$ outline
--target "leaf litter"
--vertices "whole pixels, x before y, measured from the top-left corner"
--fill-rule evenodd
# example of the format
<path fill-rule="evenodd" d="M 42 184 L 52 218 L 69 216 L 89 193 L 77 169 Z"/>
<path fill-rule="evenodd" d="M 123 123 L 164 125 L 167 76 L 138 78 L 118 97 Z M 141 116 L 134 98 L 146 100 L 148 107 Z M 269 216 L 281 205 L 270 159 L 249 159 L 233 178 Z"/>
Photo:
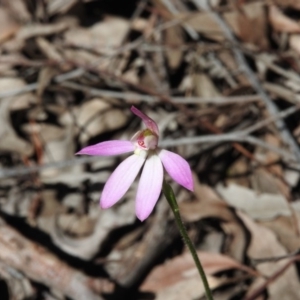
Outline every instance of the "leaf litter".
<path fill-rule="evenodd" d="M 120 158 L 76 158 L 73 154 L 83 147 L 111 139 L 129 139 L 142 125 L 129 114 L 131 105 L 137 106 L 157 122 L 161 132 L 160 144 L 188 159 L 194 174 L 195 194 L 175 188 L 183 218 L 205 268 L 216 299 L 299 299 L 299 252 L 300 219 L 299 76 L 300 32 L 299 22 L 300 0 L 266 2 L 253 0 L 237 1 L 156 0 L 151 1 L 47 0 L 43 1 L 3 0 L 0 4 L 0 255 L 1 299 L 161 299 L 167 300 L 203 298 L 204 292 L 192 261 L 180 238 L 165 199 L 161 198 L 155 212 L 142 224 L 134 216 L 135 182 L 121 203 L 108 210 L 99 209 L 100 192 L 110 173 L 120 163 Z"/>

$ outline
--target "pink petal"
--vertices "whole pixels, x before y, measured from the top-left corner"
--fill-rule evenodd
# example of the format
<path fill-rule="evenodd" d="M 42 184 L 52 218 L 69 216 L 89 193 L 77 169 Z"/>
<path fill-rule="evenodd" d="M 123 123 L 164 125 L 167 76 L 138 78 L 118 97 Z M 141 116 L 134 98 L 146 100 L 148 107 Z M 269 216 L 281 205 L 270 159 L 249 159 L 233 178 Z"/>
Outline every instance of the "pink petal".
<path fill-rule="evenodd" d="M 150 155 L 147 159 L 142 173 L 138 188 L 136 199 L 136 214 L 139 219 L 143 221 L 149 216 L 153 209 L 159 197 L 160 193 L 162 189 L 163 175 L 163 167 L 160 158 L 156 155 Z"/>
<path fill-rule="evenodd" d="M 75 154 L 80 154 L 100 156 L 104 156 L 117 155 L 129 152 L 134 151 L 134 146 L 132 142 L 128 141 L 117 140 L 113 140 L 111 141 L 107 141 L 103 142 L 90 146 L 86 147 L 82 149 L 77 153 Z"/>
<path fill-rule="evenodd" d="M 132 112 L 136 115 L 142 119 L 147 128 L 148 128 L 158 136 L 159 136 L 159 130 L 157 125 L 156 122 L 142 112 L 138 109 L 136 107 L 132 106 L 131 109 Z"/>
<path fill-rule="evenodd" d="M 167 172 L 174 181 L 181 185 L 189 190 L 193 191 L 193 184 L 192 173 L 189 165 L 187 161 L 177 154 L 174 153 L 166 150 L 161 150 L 159 154 L 159 156 Z"/>
<path fill-rule="evenodd" d="M 104 187 L 101 197 L 100 202 L 100 206 L 103 208 L 108 208 L 112 206 L 123 197 L 136 177 L 144 162 L 145 158 L 139 155 L 133 154 L 122 162 L 115 170 L 111 175 L 107 181 Z"/>

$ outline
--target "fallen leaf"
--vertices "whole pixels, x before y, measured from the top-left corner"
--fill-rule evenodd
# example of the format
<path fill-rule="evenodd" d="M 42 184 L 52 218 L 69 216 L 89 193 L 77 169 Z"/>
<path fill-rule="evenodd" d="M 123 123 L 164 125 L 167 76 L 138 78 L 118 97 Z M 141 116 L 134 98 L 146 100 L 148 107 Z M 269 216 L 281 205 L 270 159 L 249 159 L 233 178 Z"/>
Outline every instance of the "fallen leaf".
<path fill-rule="evenodd" d="M 156 292 L 166 288 L 166 287 L 171 286 L 190 276 L 199 276 L 198 272 L 196 268 L 190 252 L 187 251 L 183 254 L 172 259 L 167 261 L 167 262 L 154 268 L 145 281 L 142 285 L 141 289 L 145 291 L 151 291 Z M 237 269 L 245 271 L 252 275 L 258 275 L 255 271 L 248 267 L 243 265 L 231 258 L 225 255 L 217 253 L 213 253 L 203 252 L 198 251 L 197 253 L 202 264 L 206 274 L 211 275 L 221 271 L 232 269 Z"/>
<path fill-rule="evenodd" d="M 286 250 L 278 240 L 275 234 L 270 230 L 258 224 L 245 214 L 241 212 L 237 213 L 251 234 L 251 239 L 249 247 L 247 251 L 248 256 L 252 259 L 259 259 L 275 257 L 288 254 Z M 284 273 L 268 286 L 268 292 L 272 300 L 293 299 L 298 299 L 300 285 L 295 266 L 292 266 L 288 269 Z M 266 262 L 257 265 L 256 269 L 264 275 L 267 276 L 271 276 L 284 265 L 285 266 L 287 259 L 278 261 Z"/>
<path fill-rule="evenodd" d="M 9 39 L 19 30 L 20 26 L 21 25 L 17 24 L 11 16 L 9 12 L 5 9 L 0 7 L 0 44 L 5 41 Z"/>
<path fill-rule="evenodd" d="M 203 73 L 199 73 L 201 74 L 195 74 L 193 77 L 193 82 L 195 93 L 197 96 L 202 97 L 216 97 L 220 96 L 220 94 L 217 89 L 210 77 Z"/>
<path fill-rule="evenodd" d="M 252 190 L 235 184 L 231 184 L 227 187 L 220 185 L 217 188 L 218 191 L 228 204 L 245 212 L 253 218 L 256 219 L 261 220 L 274 218 L 281 215 L 286 216 L 290 216 L 291 212 L 286 199 L 282 195 L 278 194 L 271 194 L 265 193 L 259 194 Z"/>
<path fill-rule="evenodd" d="M 165 41 L 168 46 L 173 48 L 166 50 L 166 55 L 168 62 L 169 65 L 172 70 L 177 69 L 182 61 L 183 53 L 181 49 L 176 49 L 176 47 L 181 47 L 184 43 L 184 41 L 182 29 L 180 26 L 174 26 L 167 28 L 165 32 Z"/>
<path fill-rule="evenodd" d="M 47 13 L 50 15 L 60 14 L 65 13 L 69 10 L 76 4 L 78 3 L 78 0 L 48 0 L 46 1 L 47 5 Z"/>
<path fill-rule="evenodd" d="M 3 151 L 9 151 L 21 154 L 22 155 L 31 155 L 33 152 L 33 148 L 31 144 L 25 140 L 19 137 L 12 126 L 10 118 L 10 112 L 15 109 L 26 108 L 37 99 L 30 93 L 27 93 L 22 95 L 13 97 L 8 97 L 0 100 L 0 118 L 1 122 L 0 131 L 0 141 L 1 139 L 0 148 Z M 20 79 L 12 78 L 0 78 L 0 90 L 5 91 L 24 87 L 25 85 L 24 81 Z"/>
<path fill-rule="evenodd" d="M 185 221 L 194 222 L 204 218 L 216 218 L 220 220 L 220 225 L 225 232 L 226 236 L 230 237 L 230 242 L 226 246 L 223 252 L 229 256 L 232 257 L 238 261 L 242 261 L 244 257 L 244 253 L 247 242 L 246 234 L 238 219 L 232 210 L 220 197 L 212 188 L 199 182 L 195 176 L 194 179 L 196 200 L 189 202 L 184 201 L 179 203 L 180 209 L 182 216 Z"/>
<path fill-rule="evenodd" d="M 279 6 L 286 7 L 291 7 L 295 9 L 299 9 L 300 11 L 300 1 L 298 0 L 273 0 L 273 2 Z"/>
<path fill-rule="evenodd" d="M 186 252 L 181 255 L 166 262 L 162 265 L 155 267 L 148 276 L 141 287 L 141 291 L 149 291 L 157 293 L 157 299 L 192 299 L 192 294 L 199 297 L 204 292 L 198 272 L 194 264 L 194 262 L 189 252 Z M 225 282 L 217 278 L 210 276 L 213 274 L 222 271 L 232 269 L 237 269 L 242 270 L 252 275 L 256 276 L 258 274 L 250 268 L 241 264 L 233 259 L 223 254 L 203 252 L 198 251 L 198 255 L 208 279 L 211 289 L 218 286 Z"/>
<path fill-rule="evenodd" d="M 298 34 L 292 34 L 289 39 L 289 44 L 291 48 L 292 49 L 298 53 L 299 56 L 300 52 L 300 35 Z"/>
<path fill-rule="evenodd" d="M 272 4 L 269 8 L 269 19 L 270 23 L 275 30 L 280 32 L 295 33 L 299 33 L 300 31 L 300 27 L 298 23 L 285 15 L 284 15 L 278 7 Z"/>
<path fill-rule="evenodd" d="M 76 109 L 74 109 L 73 113 L 78 121 L 77 125 L 81 128 L 85 128 L 81 132 L 79 139 L 82 144 L 85 144 L 90 138 L 98 135 L 104 132 L 108 131 L 112 131 L 122 127 L 126 124 L 128 118 L 121 109 L 114 108 L 107 102 L 103 100 L 98 98 L 94 98 L 86 102 L 82 105 Z M 67 112 L 68 115 L 71 112 Z"/>
<path fill-rule="evenodd" d="M 260 224 L 268 228 L 274 232 L 277 236 L 281 244 L 291 253 L 295 252 L 298 249 L 300 249 L 300 240 L 297 232 L 299 229 L 297 230 L 296 226 L 299 226 L 297 219 L 299 220 L 299 213 L 295 212 L 296 214 L 296 219 L 297 217 L 296 221 L 295 218 L 290 216 L 280 216 L 273 220 L 267 221 L 262 221 L 258 224 Z"/>
<path fill-rule="evenodd" d="M 260 2 L 253 3 L 249 3 L 242 6 L 244 16 L 238 11 L 230 11 L 223 14 L 225 20 L 230 26 L 235 34 L 245 42 L 261 46 L 262 48 L 266 48 L 268 44 L 266 37 L 267 24 L 264 11 L 264 4 Z M 182 15 L 179 17 L 183 20 L 184 24 L 187 24 L 196 30 L 217 41 L 224 41 L 225 37 L 222 29 L 219 25 L 213 18 L 210 13 L 202 12 L 186 15 Z"/>
<path fill-rule="evenodd" d="M 114 17 L 107 17 L 103 20 L 95 24 L 89 28 L 78 27 L 71 29 L 66 32 L 64 37 L 67 44 L 69 44 L 80 47 L 84 46 L 86 48 L 91 49 L 100 53 L 109 55 L 120 46 L 123 39 L 129 27 L 129 22 L 125 19 Z"/>

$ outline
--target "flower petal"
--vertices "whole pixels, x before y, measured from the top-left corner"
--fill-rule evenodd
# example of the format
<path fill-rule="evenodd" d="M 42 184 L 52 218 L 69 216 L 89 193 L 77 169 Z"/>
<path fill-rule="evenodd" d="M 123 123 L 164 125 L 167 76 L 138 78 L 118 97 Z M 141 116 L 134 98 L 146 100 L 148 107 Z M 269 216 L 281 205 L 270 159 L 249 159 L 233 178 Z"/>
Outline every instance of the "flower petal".
<path fill-rule="evenodd" d="M 157 125 L 156 122 L 142 112 L 138 109 L 136 107 L 132 106 L 131 109 L 132 112 L 136 115 L 142 119 L 147 128 L 148 128 L 158 136 L 159 136 L 159 130 Z"/>
<path fill-rule="evenodd" d="M 75 154 L 80 154 L 100 156 L 104 156 L 117 155 L 129 152 L 134 151 L 134 146 L 132 142 L 128 141 L 117 140 L 113 140 L 111 141 L 107 141 L 103 142 L 90 146 L 86 147 L 82 149 L 77 153 Z"/>
<path fill-rule="evenodd" d="M 133 154 L 122 162 L 115 170 L 111 175 L 107 181 L 104 187 L 101 197 L 100 202 L 100 206 L 103 208 L 108 208 L 112 206 L 123 197 L 133 182 L 142 166 L 145 161 L 145 157 L 139 155 Z"/>
<path fill-rule="evenodd" d="M 153 209 L 159 197 L 160 193 L 162 189 L 163 175 L 163 167 L 160 158 L 156 155 L 151 155 L 147 158 L 141 177 L 138 188 L 136 199 L 136 214 L 139 219 L 143 221 L 149 216 Z"/>
<path fill-rule="evenodd" d="M 189 165 L 187 161 L 177 154 L 174 153 L 166 150 L 161 150 L 159 154 L 159 156 L 167 172 L 173 180 L 189 190 L 193 191 L 193 182 L 191 170 Z"/>

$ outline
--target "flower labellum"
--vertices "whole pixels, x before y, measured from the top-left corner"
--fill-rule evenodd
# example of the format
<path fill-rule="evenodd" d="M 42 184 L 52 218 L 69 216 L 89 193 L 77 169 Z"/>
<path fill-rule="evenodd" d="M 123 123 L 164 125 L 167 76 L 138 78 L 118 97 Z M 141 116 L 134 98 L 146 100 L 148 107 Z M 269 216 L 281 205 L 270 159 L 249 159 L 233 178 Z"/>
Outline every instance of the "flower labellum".
<path fill-rule="evenodd" d="M 111 207 L 123 197 L 135 179 L 142 167 L 143 168 L 136 196 L 136 215 L 142 221 L 146 219 L 152 212 L 161 192 L 162 188 L 164 168 L 172 179 L 187 189 L 193 191 L 193 183 L 191 170 L 187 161 L 177 154 L 163 149 L 158 149 L 159 132 L 157 124 L 150 118 L 132 105 L 131 110 L 135 115 L 141 118 L 147 128 L 137 132 L 130 141 L 115 140 L 102 142 L 82 149 L 77 154 L 83 155 L 108 156 L 121 154 L 129 152 L 133 152 L 133 154 L 123 161 L 110 176 L 105 185 L 100 200 L 100 206 L 105 209 Z"/>

